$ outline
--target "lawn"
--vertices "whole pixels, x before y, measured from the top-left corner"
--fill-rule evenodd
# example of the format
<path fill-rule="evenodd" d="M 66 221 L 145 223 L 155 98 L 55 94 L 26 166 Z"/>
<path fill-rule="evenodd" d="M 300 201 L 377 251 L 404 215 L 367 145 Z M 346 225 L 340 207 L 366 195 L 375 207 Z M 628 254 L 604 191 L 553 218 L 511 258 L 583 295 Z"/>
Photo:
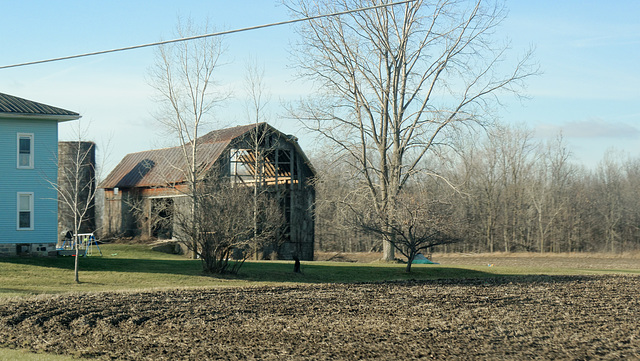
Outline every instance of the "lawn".
<path fill-rule="evenodd" d="M 437 279 L 442 278 L 472 278 L 511 275 L 534 274 L 561 274 L 640 273 L 640 259 L 632 257 L 623 262 L 616 258 L 608 259 L 602 256 L 562 257 L 502 254 L 457 256 L 445 255 L 435 256 L 440 265 L 414 265 L 410 274 L 405 273 L 403 264 L 341 262 L 315 261 L 302 263 L 302 274 L 293 274 L 293 261 L 246 261 L 238 275 L 212 276 L 202 274 L 200 261 L 181 256 L 152 251 L 148 245 L 109 244 L 101 246 L 103 256 L 96 255 L 80 258 L 80 285 L 73 281 L 73 257 L 43 258 L 0 258 L 0 299 L 43 294 L 54 294 L 80 292 L 133 291 L 156 289 L 216 287 L 287 284 L 296 283 L 342 283 Z"/>
<path fill-rule="evenodd" d="M 65 361 L 78 360 L 78 358 L 74 358 L 70 356 L 48 354 L 38 353 L 33 353 L 26 350 L 22 350 L 6 349 L 0 348 L 0 361 Z"/>
<path fill-rule="evenodd" d="M 241 286 L 298 283 L 324 283 L 369 282 L 392 280 L 473 277 L 483 277 L 493 273 L 467 268 L 453 268 L 438 266 L 414 266 L 412 274 L 405 273 L 403 264 L 331 262 L 302 262 L 302 274 L 293 274 L 293 261 L 246 261 L 237 275 L 212 276 L 201 273 L 201 260 L 194 260 L 181 256 L 152 251 L 148 245 L 102 245 L 102 256 L 96 255 L 80 258 L 80 285 L 74 282 L 73 273 L 74 257 L 42 258 L 0 258 L 0 298 L 46 294 L 111 291 L 134 291 L 154 289 Z"/>

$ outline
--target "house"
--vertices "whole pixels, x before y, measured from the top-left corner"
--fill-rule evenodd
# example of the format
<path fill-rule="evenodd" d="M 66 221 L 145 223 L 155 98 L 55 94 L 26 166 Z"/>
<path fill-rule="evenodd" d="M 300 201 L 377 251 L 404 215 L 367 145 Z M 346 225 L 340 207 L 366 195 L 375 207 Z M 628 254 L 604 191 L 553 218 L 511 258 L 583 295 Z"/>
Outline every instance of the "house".
<path fill-rule="evenodd" d="M 271 251 L 276 251 L 280 259 L 290 259 L 295 256 L 303 260 L 312 260 L 314 249 L 314 213 L 315 189 L 312 181 L 315 176 L 315 171 L 294 136 L 284 134 L 264 122 L 213 131 L 199 138 L 197 144 L 197 156 L 203 178 L 230 182 L 234 186 L 253 187 L 256 183 L 279 201 L 286 220 L 284 244 L 276 250 L 264 251 L 263 257 L 268 257 Z M 188 193 L 184 169 L 187 169 L 181 146 L 127 154 L 98 187 L 104 189 L 105 196 L 102 227 L 104 235 L 171 238 L 173 230 L 172 210 Z"/>
<path fill-rule="evenodd" d="M 56 182 L 57 174 L 58 123 L 81 118 L 78 113 L 9 95 L 0 93 L 0 149 L 3 154 L 0 158 L 0 255 L 7 256 L 26 254 L 39 255 L 55 255 L 58 238 L 57 193 L 49 182 Z"/>

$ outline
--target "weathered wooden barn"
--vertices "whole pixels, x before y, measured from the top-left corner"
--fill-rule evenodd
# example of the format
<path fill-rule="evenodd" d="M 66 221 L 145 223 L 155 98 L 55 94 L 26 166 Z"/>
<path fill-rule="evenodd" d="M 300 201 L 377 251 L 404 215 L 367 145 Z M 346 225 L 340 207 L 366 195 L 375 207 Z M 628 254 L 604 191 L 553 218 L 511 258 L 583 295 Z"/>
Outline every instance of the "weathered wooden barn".
<path fill-rule="evenodd" d="M 276 250 L 280 259 L 291 259 L 294 255 L 303 260 L 313 260 L 315 219 L 314 214 L 315 189 L 313 183 L 315 171 L 294 136 L 284 134 L 264 122 L 213 131 L 197 139 L 197 158 L 203 179 L 213 179 L 219 182 L 229 182 L 234 186 L 253 187 L 257 181 L 261 188 L 279 199 L 286 222 L 284 236 L 285 242 Z M 99 186 L 104 189 L 103 235 L 171 238 L 174 226 L 172 211 L 187 195 L 188 185 L 185 178 L 185 159 L 181 146 L 128 154 L 123 159 Z"/>

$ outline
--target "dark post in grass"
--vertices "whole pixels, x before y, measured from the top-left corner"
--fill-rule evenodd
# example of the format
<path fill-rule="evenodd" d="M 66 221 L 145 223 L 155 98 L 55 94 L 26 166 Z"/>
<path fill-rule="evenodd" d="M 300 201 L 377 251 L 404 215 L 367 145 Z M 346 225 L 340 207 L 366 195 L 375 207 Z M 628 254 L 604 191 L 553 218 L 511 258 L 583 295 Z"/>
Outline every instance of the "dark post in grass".
<path fill-rule="evenodd" d="M 295 262 L 294 265 L 294 273 L 301 273 L 301 266 L 299 258 L 297 255 L 294 255 L 293 258 Z"/>

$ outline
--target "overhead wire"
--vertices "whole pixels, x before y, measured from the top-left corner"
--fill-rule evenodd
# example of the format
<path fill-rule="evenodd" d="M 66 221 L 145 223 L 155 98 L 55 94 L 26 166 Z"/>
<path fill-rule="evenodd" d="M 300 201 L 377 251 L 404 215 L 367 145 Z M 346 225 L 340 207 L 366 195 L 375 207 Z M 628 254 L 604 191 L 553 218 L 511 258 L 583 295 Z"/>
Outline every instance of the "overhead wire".
<path fill-rule="evenodd" d="M 321 18 L 338 16 L 356 12 L 364 11 L 415 2 L 417 0 L 405 0 L 395 2 L 348 10 L 327 14 L 316 15 L 303 18 L 295 19 L 272 23 L 259 25 L 248 27 L 205 34 L 143 44 L 93 52 L 41 60 L 14 64 L 10 65 L 0 66 L 0 70 L 4 69 L 20 67 L 79 58 L 105 54 L 125 51 L 174 43 L 199 39 L 210 37 L 226 35 L 253 30 L 295 23 L 300 22 L 313 20 Z"/>

